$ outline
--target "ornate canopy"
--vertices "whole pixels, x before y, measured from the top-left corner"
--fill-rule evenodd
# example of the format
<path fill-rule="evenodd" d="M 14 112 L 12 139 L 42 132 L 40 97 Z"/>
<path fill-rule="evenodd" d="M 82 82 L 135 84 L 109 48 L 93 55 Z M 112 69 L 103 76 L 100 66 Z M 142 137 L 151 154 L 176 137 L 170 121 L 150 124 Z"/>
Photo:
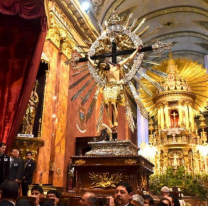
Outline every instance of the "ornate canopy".
<path fill-rule="evenodd" d="M 151 91 L 153 95 L 151 97 L 146 94 L 143 90 L 140 90 L 140 96 L 150 116 L 155 116 L 157 113 L 157 104 L 163 101 L 169 100 L 169 102 L 171 97 L 175 100 L 179 100 L 183 98 L 187 98 L 187 100 L 192 102 L 196 114 L 204 111 L 207 105 L 208 97 L 208 75 L 205 68 L 197 63 L 187 59 L 173 59 L 171 53 L 169 59 L 169 60 L 164 61 L 159 65 L 153 67 L 154 69 L 162 72 L 166 72 L 168 74 L 166 78 L 159 76 L 151 71 L 147 71 L 147 75 L 156 81 L 160 83 L 164 87 L 164 91 L 159 91 L 155 86 L 151 84 L 144 78 L 141 80 L 146 87 Z"/>

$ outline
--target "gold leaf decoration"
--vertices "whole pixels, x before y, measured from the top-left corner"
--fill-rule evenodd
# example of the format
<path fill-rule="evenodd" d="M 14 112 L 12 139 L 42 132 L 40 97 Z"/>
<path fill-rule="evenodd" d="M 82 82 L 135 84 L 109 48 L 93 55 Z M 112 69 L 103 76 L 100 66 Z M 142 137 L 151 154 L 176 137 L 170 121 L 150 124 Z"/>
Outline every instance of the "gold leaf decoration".
<path fill-rule="evenodd" d="M 111 187 L 115 188 L 117 183 L 121 181 L 122 173 L 118 173 L 112 174 L 111 175 L 107 172 L 108 173 L 96 173 L 92 172 L 94 173 L 89 173 L 89 177 L 92 181 L 91 188 L 90 186 L 91 190 L 93 188 L 107 188 Z"/>

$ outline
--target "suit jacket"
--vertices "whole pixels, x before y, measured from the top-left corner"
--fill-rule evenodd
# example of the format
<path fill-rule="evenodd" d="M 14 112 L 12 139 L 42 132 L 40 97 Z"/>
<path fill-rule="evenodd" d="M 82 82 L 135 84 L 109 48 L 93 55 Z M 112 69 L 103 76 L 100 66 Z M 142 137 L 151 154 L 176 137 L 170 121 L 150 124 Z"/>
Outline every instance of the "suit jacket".
<path fill-rule="evenodd" d="M 14 181 L 16 179 L 21 180 L 22 168 L 22 161 L 18 158 L 14 158 L 14 159 L 10 168 L 9 176 L 9 180 L 13 180 Z"/>
<path fill-rule="evenodd" d="M 134 206 L 134 205 L 130 203 L 126 206 Z"/>
<path fill-rule="evenodd" d="M 10 157 L 8 155 L 4 154 L 3 153 L 3 157 L 1 159 L 3 162 L 3 168 L 0 168 L 1 169 L 0 173 L 2 176 L 3 182 L 4 180 L 9 178 L 10 163 Z"/>
<path fill-rule="evenodd" d="M 0 206 L 14 206 L 14 204 L 6 200 L 2 200 L 0 203 Z"/>
<path fill-rule="evenodd" d="M 35 161 L 31 159 L 27 164 L 27 161 L 25 161 L 24 166 L 24 175 L 23 175 L 26 179 L 27 183 L 31 184 L 32 182 L 33 174 L 36 167 L 36 163 Z"/>

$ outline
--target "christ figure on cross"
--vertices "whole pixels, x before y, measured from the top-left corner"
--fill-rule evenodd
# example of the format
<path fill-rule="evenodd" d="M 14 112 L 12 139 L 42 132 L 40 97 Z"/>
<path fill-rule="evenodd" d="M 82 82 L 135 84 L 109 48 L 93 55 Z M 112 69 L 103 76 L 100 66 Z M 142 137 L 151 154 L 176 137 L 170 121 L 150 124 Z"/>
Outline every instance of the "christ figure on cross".
<path fill-rule="evenodd" d="M 124 105 L 124 98 L 122 90 L 123 90 L 123 86 L 122 86 L 124 83 L 122 79 L 121 80 L 122 73 L 121 69 L 124 65 L 132 60 L 140 49 L 142 47 L 138 47 L 130 56 L 123 60 L 117 63 L 115 62 L 116 60 L 112 63 L 105 61 L 100 61 L 96 64 L 90 57 L 88 59 L 91 65 L 100 69 L 104 70 L 105 75 L 107 79 L 107 83 L 105 87 L 103 89 L 103 97 L 106 109 L 109 122 L 111 128 L 119 126 L 118 125 L 118 119 L 117 121 L 118 115 L 118 105 Z M 112 123 L 110 112 L 110 105 L 114 106 L 113 107 L 113 121 Z"/>

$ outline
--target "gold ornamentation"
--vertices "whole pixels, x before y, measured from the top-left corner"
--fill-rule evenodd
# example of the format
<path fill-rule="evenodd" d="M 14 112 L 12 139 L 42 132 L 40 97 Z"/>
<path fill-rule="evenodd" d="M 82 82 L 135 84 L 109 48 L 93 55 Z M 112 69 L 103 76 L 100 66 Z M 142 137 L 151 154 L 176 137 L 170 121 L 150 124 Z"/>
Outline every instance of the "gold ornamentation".
<path fill-rule="evenodd" d="M 127 159 L 123 162 L 128 165 L 132 165 L 137 163 L 137 160 L 133 159 Z"/>
<path fill-rule="evenodd" d="M 118 173 L 112 174 L 111 175 L 108 173 L 96 173 L 98 174 L 93 173 L 89 173 L 89 177 L 92 181 L 91 187 L 88 188 L 107 188 L 111 187 L 115 188 L 117 183 L 121 181 L 122 179 L 122 173 Z"/>
<path fill-rule="evenodd" d="M 81 159 L 80 159 L 78 160 L 77 160 L 74 162 L 76 166 L 77 165 L 82 165 L 86 163 L 86 161 Z"/>
<path fill-rule="evenodd" d="M 32 152 L 33 156 L 34 160 L 35 159 L 38 153 L 38 150 L 39 148 L 44 146 L 44 140 L 37 138 L 18 137 L 16 137 L 14 143 L 13 148 L 15 148 L 19 150 L 20 152 L 20 157 L 24 159 L 25 159 L 26 155 L 26 154 L 28 151 Z"/>
<path fill-rule="evenodd" d="M 39 98 L 37 92 L 36 92 L 38 84 L 38 82 L 36 79 L 35 84 L 31 93 L 27 108 L 25 114 L 23 118 L 22 127 L 21 133 L 24 134 L 32 134 L 34 125 L 35 118 L 38 105 L 39 101 Z"/>

